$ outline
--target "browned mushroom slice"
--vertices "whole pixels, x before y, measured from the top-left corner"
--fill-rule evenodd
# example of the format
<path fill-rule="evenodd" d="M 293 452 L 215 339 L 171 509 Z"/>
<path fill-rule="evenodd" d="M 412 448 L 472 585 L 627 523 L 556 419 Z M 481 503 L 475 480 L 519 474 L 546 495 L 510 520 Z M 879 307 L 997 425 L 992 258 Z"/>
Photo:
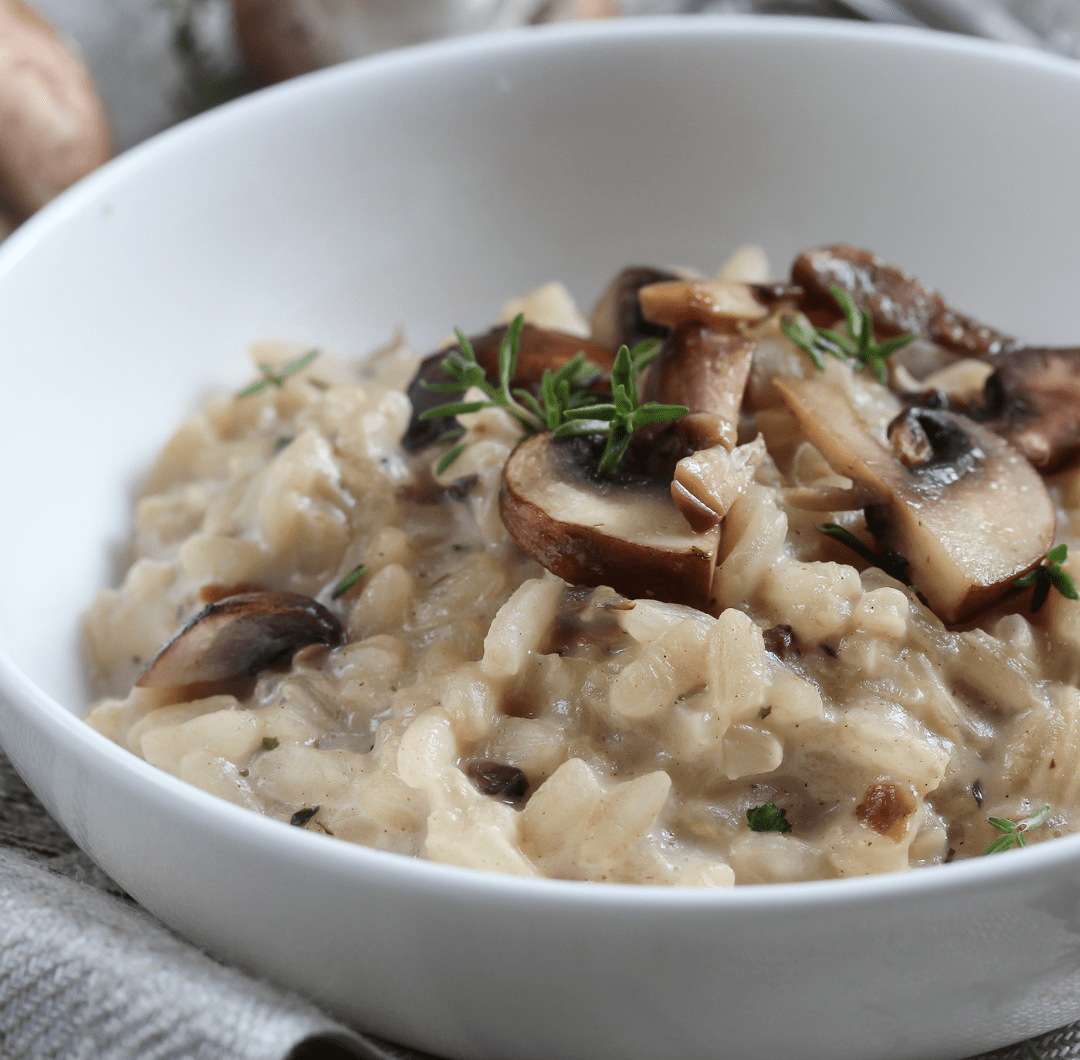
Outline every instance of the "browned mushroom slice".
<path fill-rule="evenodd" d="M 978 419 L 1010 441 L 1042 472 L 1051 472 L 1073 461 L 1080 453 L 1080 349 L 1027 348 L 993 360 L 997 368 L 986 382 L 984 394 L 985 407 Z"/>
<path fill-rule="evenodd" d="M 989 430 L 963 416 L 942 410 L 910 409 L 892 432 L 894 438 L 903 433 L 903 460 L 879 444 L 862 425 L 841 392 L 820 380 L 788 380 L 775 383 L 805 435 L 819 449 L 836 472 L 848 477 L 873 500 L 867 511 L 868 524 L 885 544 L 909 560 L 909 575 L 934 612 L 946 622 L 959 622 L 987 606 L 1006 592 L 1014 579 L 1036 566 L 1054 540 L 1055 510 L 1040 476 L 1014 448 Z"/>
<path fill-rule="evenodd" d="M 340 622 L 329 610 L 308 596 L 286 592 L 257 592 L 232 596 L 210 604 L 195 616 L 160 650 L 136 683 L 140 687 L 168 688 L 254 675 L 267 668 L 287 664 L 300 648 L 313 644 L 339 646 L 345 642 L 345 634 Z"/>
<path fill-rule="evenodd" d="M 580 352 L 601 369 L 601 380 L 607 380 L 615 354 L 604 346 L 566 333 L 525 324 L 521 330 L 516 370 L 512 386 L 538 390 L 545 369 L 556 371 Z M 455 381 L 441 367 L 443 359 L 456 347 L 448 347 L 424 359 L 409 386 L 407 393 L 412 406 L 412 415 L 409 426 L 402 440 L 402 447 L 408 452 L 418 452 L 433 443 L 457 421 L 449 417 L 421 421 L 419 417 L 421 413 L 451 400 L 452 394 L 427 389 L 423 384 L 443 384 Z M 491 382 L 497 381 L 499 347 L 508 326 L 501 325 L 479 336 L 469 337 L 476 357 Z"/>
<path fill-rule="evenodd" d="M 792 282 L 805 290 L 803 307 L 812 318 L 816 311 L 823 311 L 833 319 L 841 318 L 841 310 L 829 292 L 830 286 L 839 286 L 849 294 L 858 308 L 870 311 L 876 332 L 882 337 L 910 333 L 928 339 L 952 351 L 971 356 L 987 356 L 1017 347 L 1016 340 L 951 309 L 939 294 L 871 252 L 845 244 L 808 249 L 796 258 L 791 271 Z"/>
<path fill-rule="evenodd" d="M 676 430 L 695 448 L 707 448 L 720 443 L 730 450 L 736 443 L 740 409 L 756 346 L 753 341 L 740 335 L 718 332 L 694 323 L 686 323 L 676 327 L 646 374 L 642 389 L 642 400 L 681 405 L 690 409 L 690 415 L 676 422 Z"/>
<path fill-rule="evenodd" d="M 623 344 L 631 348 L 646 338 L 663 338 L 669 332 L 665 326 L 648 322 L 642 315 L 638 297 L 639 290 L 646 285 L 678 279 L 674 273 L 646 266 L 631 266 L 621 270 L 612 280 L 595 305 L 591 319 L 592 340 L 615 351 Z"/>
<path fill-rule="evenodd" d="M 758 322 L 766 317 L 775 305 L 787 298 L 794 298 L 803 292 L 781 285 L 750 284 L 720 279 L 699 279 L 699 280 L 659 282 L 642 287 L 638 293 L 643 317 L 650 322 L 671 326 L 689 322 L 701 324 L 720 330 L 734 330 L 738 324 Z"/>
<path fill-rule="evenodd" d="M 582 438 L 554 442 L 547 433 L 527 438 L 513 451 L 505 467 L 499 507 L 503 523 L 522 549 L 549 570 L 572 584 L 592 586 L 606 585 L 631 598 L 649 597 L 709 610 L 719 536 L 718 526 L 700 534 L 692 531 L 671 498 L 667 481 L 625 474 L 607 481 L 595 478 L 584 468 L 595 465 L 592 450 Z"/>

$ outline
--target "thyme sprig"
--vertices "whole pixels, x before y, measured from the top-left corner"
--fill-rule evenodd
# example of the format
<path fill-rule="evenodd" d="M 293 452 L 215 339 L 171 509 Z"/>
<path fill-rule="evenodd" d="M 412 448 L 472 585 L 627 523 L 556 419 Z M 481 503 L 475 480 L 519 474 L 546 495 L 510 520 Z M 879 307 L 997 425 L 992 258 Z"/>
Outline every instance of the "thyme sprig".
<path fill-rule="evenodd" d="M 1014 580 L 1013 588 L 1022 589 L 1034 585 L 1031 603 L 1031 614 L 1037 613 L 1041 608 L 1047 599 L 1051 588 L 1056 588 L 1062 596 L 1072 600 L 1080 599 L 1080 594 L 1073 579 L 1061 564 L 1066 560 L 1068 553 L 1067 543 L 1060 543 L 1046 553 L 1041 564 L 1028 573 Z"/>
<path fill-rule="evenodd" d="M 260 363 L 259 368 L 263 373 L 263 377 L 240 392 L 237 396 L 241 397 L 253 395 L 272 385 L 281 388 L 286 378 L 300 371 L 313 361 L 320 351 L 313 349 L 298 359 L 288 363 L 275 373 L 273 367 L 265 363 Z"/>
<path fill-rule="evenodd" d="M 896 336 L 881 343 L 875 342 L 871 315 L 868 310 L 859 311 L 848 292 L 834 284 L 828 289 L 843 311 L 848 334 L 844 335 L 829 328 L 814 328 L 800 319 L 781 321 L 781 327 L 787 337 L 807 353 L 819 369 L 825 368 L 824 355 L 828 354 L 860 371 L 864 366 L 872 370 L 879 382 L 884 385 L 888 380 L 887 359 L 892 353 L 913 341 L 917 336 L 910 334 Z"/>
<path fill-rule="evenodd" d="M 509 387 L 516 368 L 521 332 L 524 325 L 524 314 L 518 314 L 503 334 L 498 355 L 498 381 L 496 385 L 489 382 L 485 371 L 478 361 L 470 341 L 460 329 L 455 329 L 459 346 L 449 352 L 440 365 L 456 382 L 452 383 L 439 383 L 421 382 L 424 389 L 437 392 L 459 393 L 473 387 L 481 390 L 487 398 L 470 401 L 449 402 L 427 410 L 420 415 L 421 421 L 478 412 L 487 408 L 502 408 L 521 424 L 527 434 L 535 433 L 542 429 L 539 418 L 531 411 L 517 402 Z"/>
<path fill-rule="evenodd" d="M 607 442 L 599 464 L 599 474 L 610 474 L 625 454 L 634 431 L 648 425 L 680 418 L 690 412 L 687 406 L 652 402 L 641 402 L 638 381 L 640 374 L 655 358 L 659 351 L 659 343 L 654 340 L 646 340 L 630 350 L 625 344 L 619 349 L 611 372 L 612 402 L 563 410 L 564 422 L 553 429 L 553 438 L 607 433 Z"/>
<path fill-rule="evenodd" d="M 990 817 L 988 822 L 1001 833 L 988 847 L 983 855 L 987 855 L 1018 847 L 1027 846 L 1026 833 L 1032 829 L 1043 825 L 1049 816 L 1051 808 L 1048 803 L 1034 814 L 1018 822 L 998 817 Z"/>
<path fill-rule="evenodd" d="M 442 360 L 442 367 L 456 382 L 421 384 L 428 390 L 455 394 L 476 386 L 486 398 L 445 403 L 420 413 L 421 421 L 473 413 L 489 408 L 502 408 L 521 425 L 525 437 L 547 430 L 556 438 L 600 434 L 609 436 L 598 470 L 604 475 L 611 472 L 625 453 L 632 432 L 648 424 L 678 418 L 690 411 L 684 406 L 640 401 L 638 376 L 657 355 L 660 344 L 652 338 L 636 345 L 632 350 L 623 345 L 618 352 L 611 374 L 612 402 L 604 403 L 588 391 L 601 371 L 580 352 L 555 371 L 544 369 L 539 396 L 510 385 L 516 370 L 524 316 L 520 313 L 506 330 L 500 343 L 497 384 L 490 383 L 467 337 L 458 329 L 454 329 L 460 345 Z M 458 441 L 438 462 L 435 473 L 442 474 L 462 453 L 467 445 Z M 439 441 L 457 441 L 463 434 L 462 428 L 451 428 Z"/>

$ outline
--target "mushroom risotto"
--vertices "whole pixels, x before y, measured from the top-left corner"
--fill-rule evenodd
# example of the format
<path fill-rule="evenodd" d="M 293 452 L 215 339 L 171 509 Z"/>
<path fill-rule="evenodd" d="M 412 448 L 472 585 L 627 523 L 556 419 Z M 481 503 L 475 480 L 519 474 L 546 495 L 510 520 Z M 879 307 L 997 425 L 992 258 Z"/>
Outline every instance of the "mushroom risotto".
<path fill-rule="evenodd" d="M 1080 613 L 1066 549 L 1080 541 L 1080 350 L 1031 348 L 953 311 L 937 294 L 867 251 L 842 245 L 804 251 L 785 283 L 770 282 L 760 250 L 740 249 L 714 279 L 638 266 L 618 273 L 586 321 L 557 283 L 512 302 L 500 326 L 420 360 L 398 341 L 355 370 L 315 351 L 266 345 L 255 350 L 261 377 L 239 396 L 218 396 L 180 427 L 149 474 L 135 512 L 134 561 L 118 589 L 102 590 L 87 614 L 84 639 L 101 698 L 87 716 L 94 727 L 154 765 L 211 793 L 293 825 L 388 851 L 489 871 L 585 880 L 706 886 L 818 879 L 905 870 L 1037 841 L 1080 829 Z"/>

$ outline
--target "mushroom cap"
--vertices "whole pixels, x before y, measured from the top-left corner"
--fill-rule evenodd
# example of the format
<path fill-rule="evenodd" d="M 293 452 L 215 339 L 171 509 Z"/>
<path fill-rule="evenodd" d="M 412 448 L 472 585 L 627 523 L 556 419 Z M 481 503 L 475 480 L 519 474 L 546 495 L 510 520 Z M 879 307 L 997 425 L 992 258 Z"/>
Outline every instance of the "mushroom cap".
<path fill-rule="evenodd" d="M 183 626 L 158 652 L 135 684 L 140 687 L 168 688 L 255 675 L 265 669 L 289 663 L 300 648 L 313 644 L 340 646 L 346 639 L 341 623 L 333 613 L 310 597 L 291 592 L 255 592 L 230 596 L 210 604 Z"/>
<path fill-rule="evenodd" d="M 711 588 L 719 541 L 719 526 L 697 534 L 688 525 L 670 496 L 669 482 L 625 473 L 614 479 L 598 479 L 584 469 L 592 448 L 578 439 L 554 441 L 545 432 L 526 439 L 517 446 L 505 465 L 499 508 L 504 525 L 523 550 L 556 575 L 573 584 L 590 586 L 607 585 L 627 596 L 653 598 L 710 610 Z"/>
<path fill-rule="evenodd" d="M 761 321 L 782 301 L 794 299 L 802 294 L 800 290 L 782 285 L 756 284 L 715 278 L 691 280 L 672 280 L 644 285 L 638 292 L 642 315 L 646 321 L 673 327 L 688 322 L 702 324 L 719 330 L 732 331 L 740 324 L 749 324 Z"/>
<path fill-rule="evenodd" d="M 1015 340 L 952 309 L 938 293 L 871 252 L 846 244 L 807 249 L 795 259 L 791 272 L 792 282 L 805 290 L 802 308 L 813 317 L 816 312 L 831 313 L 832 319 L 839 319 L 843 314 L 829 291 L 830 286 L 839 286 L 849 294 L 859 310 L 869 310 L 878 335 L 889 336 L 910 333 L 930 340 L 950 350 L 969 356 L 987 356 L 1015 348 Z"/>
<path fill-rule="evenodd" d="M 807 437 L 820 450 L 835 471 L 852 479 L 871 499 L 868 518 L 887 546 L 909 560 L 908 574 L 939 618 L 950 623 L 960 622 L 990 605 L 1010 588 L 1014 579 L 1036 566 L 1054 541 L 1055 510 L 1042 479 L 1025 458 L 1002 438 L 964 416 L 941 410 L 913 409 L 931 444 L 931 457 L 910 467 L 871 437 L 841 392 L 821 380 L 787 379 L 775 384 Z"/>
<path fill-rule="evenodd" d="M 617 273 L 598 300 L 591 314 L 591 332 L 593 340 L 615 351 L 623 344 L 631 348 L 646 338 L 663 338 L 668 330 L 665 326 L 648 322 L 642 314 L 639 299 L 639 290 L 646 285 L 679 279 L 674 273 L 649 266 L 629 266 Z"/>
<path fill-rule="evenodd" d="M 984 392 L 985 408 L 978 418 L 988 427 L 1009 440 L 1043 473 L 1054 471 L 1075 460 L 1080 454 L 1080 348 L 1025 348 L 994 359 L 996 369 L 987 381 Z"/>

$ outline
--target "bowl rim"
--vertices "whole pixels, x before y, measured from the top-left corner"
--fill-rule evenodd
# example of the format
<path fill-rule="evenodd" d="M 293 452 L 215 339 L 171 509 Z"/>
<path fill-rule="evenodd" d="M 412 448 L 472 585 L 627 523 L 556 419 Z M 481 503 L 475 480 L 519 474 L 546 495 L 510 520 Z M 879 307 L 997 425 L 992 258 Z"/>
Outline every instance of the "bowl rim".
<path fill-rule="evenodd" d="M 373 876 L 390 886 L 450 897 L 479 895 L 489 901 L 543 901 L 555 907 L 599 905 L 623 909 L 768 911 L 782 902 L 786 909 L 805 912 L 854 902 L 883 903 L 930 893 L 941 897 L 972 893 L 973 886 L 997 887 L 1064 870 L 1080 861 L 1080 833 L 1028 846 L 1021 858 L 1012 850 L 989 859 L 978 857 L 891 874 L 799 882 L 697 888 L 518 877 L 412 858 L 314 834 L 227 802 L 154 767 L 104 736 L 33 683 L 0 643 L 0 706 L 11 706 L 32 727 L 96 770 L 106 769 L 177 812 L 200 817 L 205 826 L 243 844 L 275 850 L 274 857 L 302 860 L 317 872 L 357 881 Z M 501 30 L 475 36 L 431 42 L 351 61 L 262 89 L 180 123 L 121 154 L 59 196 L 20 227 L 0 246 L 0 282 L 52 232 L 131 180 L 207 135 L 273 110 L 286 100 L 301 102 L 323 94 L 364 91 L 364 86 L 443 64 L 453 67 L 475 58 L 590 46 L 598 42 L 681 37 L 852 43 L 944 57 L 966 56 L 1002 67 L 1055 73 L 1075 83 L 1080 96 L 1080 63 L 1032 49 L 924 29 L 808 17 L 713 14 L 645 17 Z"/>

